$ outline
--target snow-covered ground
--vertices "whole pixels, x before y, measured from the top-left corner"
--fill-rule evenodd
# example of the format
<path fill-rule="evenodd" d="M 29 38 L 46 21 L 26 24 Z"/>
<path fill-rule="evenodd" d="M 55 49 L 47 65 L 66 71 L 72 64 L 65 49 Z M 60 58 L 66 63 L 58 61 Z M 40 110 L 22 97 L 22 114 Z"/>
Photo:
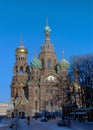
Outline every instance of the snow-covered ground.
<path fill-rule="evenodd" d="M 9 123 L 14 119 L 1 119 L 0 122 L 0 130 L 10 130 L 8 129 L 9 127 Z"/>
<path fill-rule="evenodd" d="M 30 125 L 27 125 L 26 120 L 19 119 L 18 124 L 17 130 L 32 130 L 30 129 L 35 130 L 93 130 L 93 123 L 87 123 L 81 122 L 83 123 L 72 121 L 71 126 L 71 128 L 63 127 L 61 127 L 57 126 L 57 124 L 58 120 L 53 120 L 46 122 L 42 122 L 38 119 L 39 120 L 31 119 L 31 121 Z"/>
<path fill-rule="evenodd" d="M 7 126 L 9 125 L 7 124 L 5 124 L 7 123 L 3 120 L 1 120 L 0 123 L 0 127 Z"/>

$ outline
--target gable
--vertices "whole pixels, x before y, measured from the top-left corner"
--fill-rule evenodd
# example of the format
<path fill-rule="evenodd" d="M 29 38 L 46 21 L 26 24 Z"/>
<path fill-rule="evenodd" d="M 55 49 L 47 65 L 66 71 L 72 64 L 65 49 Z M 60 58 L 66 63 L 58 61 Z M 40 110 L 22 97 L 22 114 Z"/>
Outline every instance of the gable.
<path fill-rule="evenodd" d="M 41 76 L 41 82 L 51 82 L 58 83 L 62 81 L 62 78 L 58 75 L 56 73 L 48 72 L 49 73 L 45 73 L 45 74 Z"/>

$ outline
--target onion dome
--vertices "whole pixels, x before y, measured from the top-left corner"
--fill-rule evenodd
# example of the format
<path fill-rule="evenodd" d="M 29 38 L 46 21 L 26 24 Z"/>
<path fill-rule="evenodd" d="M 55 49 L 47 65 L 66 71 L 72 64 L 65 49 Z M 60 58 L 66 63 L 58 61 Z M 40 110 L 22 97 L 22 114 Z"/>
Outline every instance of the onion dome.
<path fill-rule="evenodd" d="M 16 50 L 16 55 L 27 55 L 28 52 L 26 48 L 25 49 L 22 43 L 22 41 L 20 41 L 20 45 Z"/>
<path fill-rule="evenodd" d="M 64 50 L 62 50 L 62 60 L 59 64 L 61 65 L 59 66 L 65 69 L 68 69 L 69 65 L 69 63 L 64 57 Z"/>
<path fill-rule="evenodd" d="M 47 24 L 44 29 L 45 34 L 47 32 L 51 32 L 51 29 Z"/>
<path fill-rule="evenodd" d="M 48 25 L 48 18 L 46 21 L 46 25 L 44 29 L 44 32 L 47 33 L 47 32 L 50 33 L 51 31 L 51 29 Z"/>
<path fill-rule="evenodd" d="M 60 63 L 60 66 L 65 69 L 68 69 L 69 65 L 69 62 L 67 60 L 63 59 L 62 60 Z"/>
<path fill-rule="evenodd" d="M 32 69 L 33 68 L 36 68 L 37 69 L 41 68 L 41 61 L 39 59 L 35 58 L 31 61 L 30 65 Z"/>
<path fill-rule="evenodd" d="M 53 52 L 54 50 L 54 46 L 51 44 L 50 39 L 50 35 L 51 29 L 48 25 L 48 19 L 46 19 L 46 25 L 44 29 L 45 36 L 45 40 L 43 45 L 42 46 L 42 52 Z"/>

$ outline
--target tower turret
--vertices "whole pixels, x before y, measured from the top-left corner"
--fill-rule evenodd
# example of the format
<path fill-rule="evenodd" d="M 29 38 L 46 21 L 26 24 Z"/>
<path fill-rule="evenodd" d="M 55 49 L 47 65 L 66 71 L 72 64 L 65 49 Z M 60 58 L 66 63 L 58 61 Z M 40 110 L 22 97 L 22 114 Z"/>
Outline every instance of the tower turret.
<path fill-rule="evenodd" d="M 45 43 L 48 44 L 50 43 L 50 35 L 51 29 L 48 25 L 48 19 L 46 19 L 46 25 L 44 29 L 45 35 Z"/>
<path fill-rule="evenodd" d="M 45 41 L 41 48 L 42 50 L 42 52 L 53 52 L 54 50 L 54 46 L 51 44 L 50 39 L 50 35 L 51 29 L 48 24 L 48 18 L 46 21 L 46 25 L 44 29 L 45 37 Z"/>
<path fill-rule="evenodd" d="M 64 54 L 64 50 L 62 50 L 62 59 L 60 63 L 61 68 L 67 70 L 69 66 L 69 62 L 65 59 Z"/>
<path fill-rule="evenodd" d="M 45 40 L 43 45 L 41 46 L 41 50 L 40 57 L 39 58 L 42 64 L 42 69 L 44 70 L 47 69 L 45 70 L 50 70 L 50 69 L 54 70 L 54 68 L 57 63 L 56 53 L 54 51 L 54 46 L 51 44 L 50 39 L 50 35 L 51 29 L 48 24 L 48 18 L 46 21 L 46 25 L 44 29 L 45 36 Z"/>
<path fill-rule="evenodd" d="M 64 77 L 68 75 L 68 71 L 69 63 L 64 57 L 64 50 L 62 50 L 62 60 L 58 63 L 57 68 L 58 74 L 59 72 L 61 76 Z"/>
<path fill-rule="evenodd" d="M 33 77 L 35 79 L 39 77 L 39 75 L 41 67 L 41 62 L 36 56 L 36 51 L 34 54 L 34 57 L 30 63 L 30 67 L 31 77 Z"/>
<path fill-rule="evenodd" d="M 17 103 L 22 102 L 22 98 L 23 100 L 28 99 L 28 94 L 27 96 L 28 90 L 27 82 L 28 78 L 28 74 L 27 70 L 28 66 L 27 61 L 27 52 L 28 54 L 27 50 L 23 45 L 23 43 L 21 39 L 19 47 L 16 49 L 15 53 L 16 57 L 16 61 L 14 65 L 14 72 L 11 85 L 11 98 L 13 98 L 15 103 L 15 107 L 17 107 Z"/>
<path fill-rule="evenodd" d="M 22 74 L 26 72 L 27 62 L 27 56 L 28 52 L 27 49 L 23 46 L 23 42 L 21 39 L 19 47 L 17 48 L 15 54 L 16 52 L 15 56 L 16 54 L 16 62 L 14 68 L 14 75 L 17 74 Z"/>

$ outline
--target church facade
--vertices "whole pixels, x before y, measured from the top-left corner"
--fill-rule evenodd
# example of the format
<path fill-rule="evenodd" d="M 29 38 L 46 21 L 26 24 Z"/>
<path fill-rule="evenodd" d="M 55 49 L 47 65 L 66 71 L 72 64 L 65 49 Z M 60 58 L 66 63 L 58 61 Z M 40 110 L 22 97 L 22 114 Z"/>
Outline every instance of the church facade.
<path fill-rule="evenodd" d="M 20 44 L 15 53 L 16 59 L 14 66 L 14 71 L 11 84 L 11 98 L 12 102 L 14 105 L 14 110 L 12 111 L 14 114 L 14 116 L 17 115 L 20 117 L 25 116 L 32 116 L 36 113 L 38 113 L 46 110 L 47 111 L 53 112 L 58 110 L 61 109 L 61 105 L 65 103 L 66 95 L 64 91 L 68 81 L 68 69 L 69 65 L 68 61 L 65 60 L 64 55 L 64 51 L 63 54 L 62 59 L 59 63 L 56 56 L 56 52 L 55 54 L 53 43 L 52 45 L 50 39 L 50 34 L 51 30 L 49 26 L 47 21 L 44 30 L 45 36 L 45 40 L 42 46 L 41 47 L 41 51 L 38 57 L 38 59 L 35 55 L 30 64 L 31 65 L 28 65 L 27 60 L 28 52 L 26 48 L 25 49 L 21 40 L 20 43 Z M 58 97 L 58 94 L 61 93 L 62 98 Z"/>

